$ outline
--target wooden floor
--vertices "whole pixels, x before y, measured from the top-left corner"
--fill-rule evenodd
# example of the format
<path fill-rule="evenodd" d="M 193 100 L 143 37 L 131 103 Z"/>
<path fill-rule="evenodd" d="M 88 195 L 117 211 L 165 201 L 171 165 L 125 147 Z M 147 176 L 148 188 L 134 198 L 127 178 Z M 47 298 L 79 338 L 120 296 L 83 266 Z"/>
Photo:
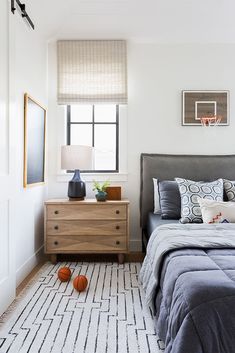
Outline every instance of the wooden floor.
<path fill-rule="evenodd" d="M 117 256 L 113 254 L 81 254 L 77 255 L 59 255 L 58 257 L 58 261 L 64 262 L 65 261 L 73 261 L 77 262 L 81 261 L 92 262 L 116 262 L 117 260 Z M 46 262 L 51 260 L 46 255 L 42 262 L 39 263 L 16 289 L 16 296 L 18 296 L 21 292 L 33 278 L 45 263 Z M 125 261 L 128 262 L 142 262 L 144 258 L 145 254 L 144 254 L 140 252 L 132 252 L 130 253 L 125 255 Z"/>

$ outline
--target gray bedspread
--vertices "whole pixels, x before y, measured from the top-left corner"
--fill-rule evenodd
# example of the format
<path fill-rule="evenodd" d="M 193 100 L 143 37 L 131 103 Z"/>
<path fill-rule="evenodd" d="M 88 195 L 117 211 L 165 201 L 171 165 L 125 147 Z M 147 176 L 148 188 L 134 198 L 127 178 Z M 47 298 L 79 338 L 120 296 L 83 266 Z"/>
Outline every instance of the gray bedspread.
<path fill-rule="evenodd" d="M 165 341 L 166 353 L 235 353 L 235 249 L 235 225 L 230 224 L 220 225 L 205 225 L 174 225 L 160 226 L 152 235 L 148 244 L 147 253 L 140 274 L 140 279 L 146 292 L 147 302 L 155 309 L 157 330 L 161 339 Z"/>

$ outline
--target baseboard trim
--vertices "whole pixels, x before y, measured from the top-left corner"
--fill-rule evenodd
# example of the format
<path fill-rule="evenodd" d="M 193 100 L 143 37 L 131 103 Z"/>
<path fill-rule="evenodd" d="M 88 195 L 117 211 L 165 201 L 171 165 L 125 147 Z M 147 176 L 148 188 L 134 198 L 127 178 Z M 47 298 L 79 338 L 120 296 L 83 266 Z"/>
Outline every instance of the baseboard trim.
<path fill-rule="evenodd" d="M 43 260 L 38 263 L 40 264 L 37 264 L 25 279 L 17 286 L 16 291 L 16 296 L 19 296 L 21 293 L 27 286 L 31 281 L 38 273 L 45 263 L 45 258 L 43 258 Z"/>
<path fill-rule="evenodd" d="M 42 245 L 30 258 L 26 260 L 24 264 L 16 271 L 16 286 L 18 287 L 33 270 L 39 263 L 43 261 L 44 257 L 44 245 Z"/>
<path fill-rule="evenodd" d="M 130 253 L 126 255 L 126 259 L 125 260 L 129 262 L 142 262 L 144 260 L 145 254 L 141 252 L 130 252 Z"/>
<path fill-rule="evenodd" d="M 141 240 L 131 239 L 130 240 L 130 245 L 129 245 L 131 253 L 132 252 L 141 252 L 142 248 L 142 242 Z"/>

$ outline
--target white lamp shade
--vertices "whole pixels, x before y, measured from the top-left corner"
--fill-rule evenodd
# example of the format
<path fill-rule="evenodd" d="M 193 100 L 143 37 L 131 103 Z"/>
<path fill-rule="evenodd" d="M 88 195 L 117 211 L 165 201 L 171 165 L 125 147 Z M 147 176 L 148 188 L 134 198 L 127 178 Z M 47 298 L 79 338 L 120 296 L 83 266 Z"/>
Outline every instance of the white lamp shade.
<path fill-rule="evenodd" d="M 73 170 L 77 169 L 82 170 L 91 170 L 93 166 L 93 148 L 89 146 L 77 145 L 64 145 L 66 146 L 61 146 L 61 169 L 69 170 Z"/>

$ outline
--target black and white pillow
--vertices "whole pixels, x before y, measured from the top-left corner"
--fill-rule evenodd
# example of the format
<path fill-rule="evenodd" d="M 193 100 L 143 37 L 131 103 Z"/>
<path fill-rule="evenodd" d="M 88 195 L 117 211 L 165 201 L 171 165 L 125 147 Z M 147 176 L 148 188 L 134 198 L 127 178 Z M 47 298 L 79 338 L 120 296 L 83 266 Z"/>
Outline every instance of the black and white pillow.
<path fill-rule="evenodd" d="M 205 198 L 211 200 L 219 201 L 223 201 L 223 179 L 219 179 L 215 181 L 211 182 L 197 182 L 180 178 L 175 178 L 176 182 L 177 181 L 181 197 L 181 223 L 202 223 L 202 215 L 200 207 L 198 202 L 198 198 Z"/>
<path fill-rule="evenodd" d="M 229 201 L 235 202 L 235 186 L 233 181 L 227 180 L 224 179 L 223 181 L 224 185 L 224 189 L 228 200 Z"/>

